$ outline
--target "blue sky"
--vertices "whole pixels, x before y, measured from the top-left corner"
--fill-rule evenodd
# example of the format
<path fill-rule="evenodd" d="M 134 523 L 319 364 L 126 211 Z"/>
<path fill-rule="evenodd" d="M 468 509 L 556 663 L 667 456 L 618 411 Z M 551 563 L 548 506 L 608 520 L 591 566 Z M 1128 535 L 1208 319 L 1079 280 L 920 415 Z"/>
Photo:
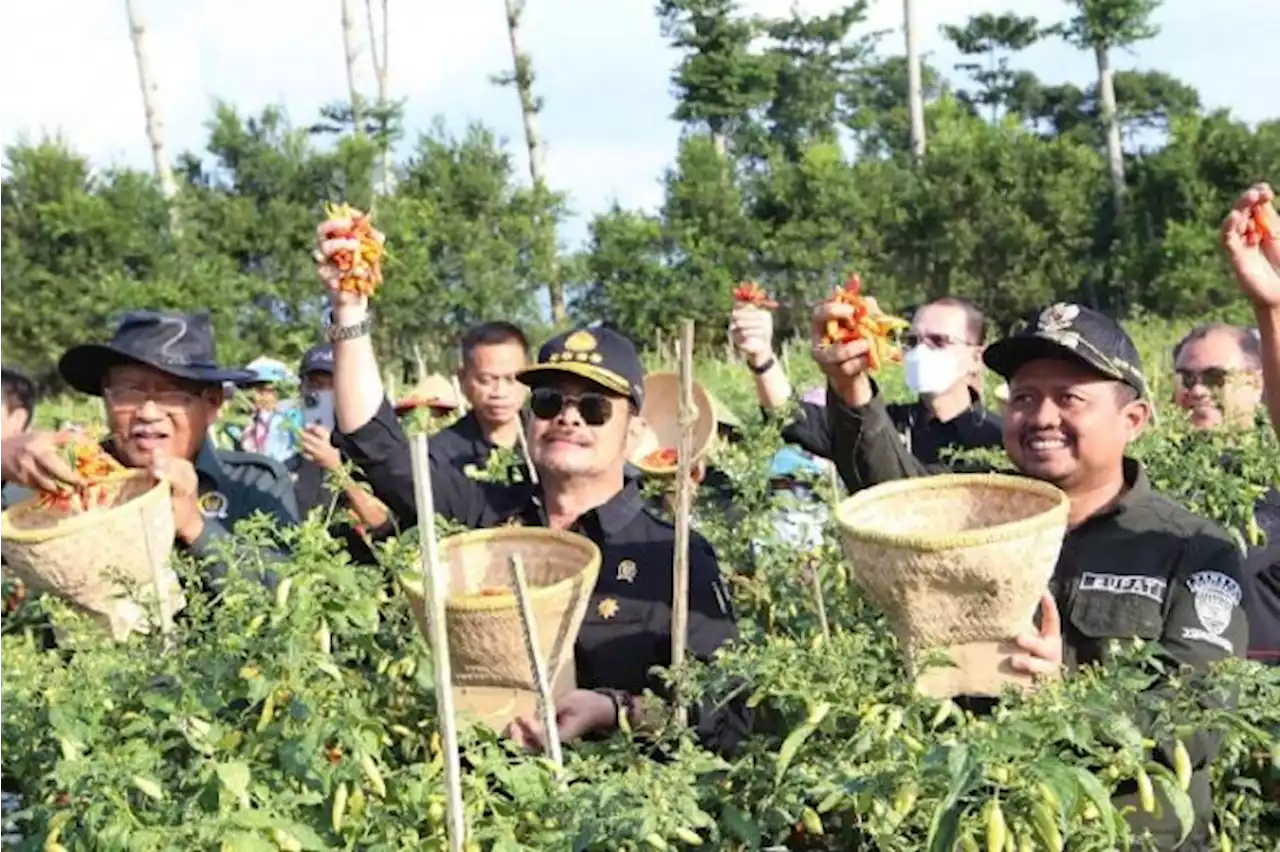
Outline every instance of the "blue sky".
<path fill-rule="evenodd" d="M 651 207 L 660 202 L 662 170 L 672 161 L 677 137 L 669 77 L 677 58 L 661 38 L 652 0 L 527 0 L 525 36 L 546 105 L 540 122 L 549 148 L 548 166 L 553 187 L 568 192 L 576 218 L 564 232 L 568 244 L 582 238 L 584 219 L 618 199 L 623 205 Z M 147 24 L 171 153 L 201 148 L 213 99 L 225 99 L 246 112 L 281 103 L 296 123 L 310 122 L 320 105 L 347 96 L 338 0 L 135 0 Z M 22 137 L 57 132 L 97 164 L 151 165 L 124 6 L 119 0 L 14 0 L 5 4 L 6 43 L 0 63 L 7 84 L 0 93 L 0 137 L 7 146 Z M 406 98 L 411 135 L 440 114 L 455 131 L 474 119 L 508 139 L 522 179 L 527 172 L 519 110 L 514 91 L 493 86 L 489 77 L 510 67 L 502 0 L 473 0 L 463 3 L 391 0 L 390 85 L 394 96 Z M 1167 0 L 1155 18 L 1163 32 L 1153 40 L 1115 57 L 1117 68 L 1159 68 L 1196 87 L 1208 106 L 1226 108 L 1251 123 L 1280 115 L 1280 101 L 1265 68 L 1280 26 L 1280 1 L 1242 0 L 1213 4 L 1200 0 Z M 938 31 L 943 23 L 961 23 L 974 12 L 1009 10 L 1055 22 L 1068 14 L 1061 0 L 917 0 L 928 61 L 948 71 L 958 58 Z M 1096 74 L 1092 57 L 1054 41 L 1024 52 L 1020 63 L 1047 80 L 1088 84 Z M 901 0 L 878 0 L 871 7 L 867 30 L 896 29 L 881 41 L 882 53 L 902 53 Z M 786 15 L 791 0 L 743 0 L 748 12 Z M 843 5 L 835 0 L 799 0 L 801 12 L 826 12 Z M 372 64 L 362 55 L 363 90 L 374 92 Z M 364 2 L 355 2 L 363 23 Z"/>

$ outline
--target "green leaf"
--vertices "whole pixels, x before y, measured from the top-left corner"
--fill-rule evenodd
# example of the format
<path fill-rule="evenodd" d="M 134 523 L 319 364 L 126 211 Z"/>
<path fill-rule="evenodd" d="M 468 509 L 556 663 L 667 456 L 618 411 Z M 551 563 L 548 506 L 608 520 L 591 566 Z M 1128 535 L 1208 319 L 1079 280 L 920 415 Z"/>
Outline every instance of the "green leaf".
<path fill-rule="evenodd" d="M 762 843 L 762 836 L 759 826 L 751 819 L 734 805 L 728 804 L 720 812 L 721 823 L 728 833 L 744 843 L 750 848 L 759 848 Z"/>
<path fill-rule="evenodd" d="M 1179 843 L 1186 839 L 1193 827 L 1195 817 L 1193 805 L 1188 794 L 1180 788 L 1172 774 L 1156 773 L 1152 772 L 1152 778 L 1153 784 L 1157 790 L 1172 807 L 1180 828 Z"/>
<path fill-rule="evenodd" d="M 1094 773 L 1082 767 L 1072 766 L 1071 772 L 1078 786 L 1080 792 L 1098 811 L 1101 817 L 1100 821 L 1106 830 L 1108 848 L 1115 843 L 1114 821 L 1107 817 L 1113 807 L 1110 796 L 1102 783 Z"/>
<path fill-rule="evenodd" d="M 251 779 L 251 770 L 246 764 L 239 762 L 230 762 L 228 763 L 219 763 L 216 768 L 216 773 L 223 787 L 230 793 L 238 799 L 245 798 Z"/>
<path fill-rule="evenodd" d="M 233 831 L 228 833 L 221 839 L 222 849 L 232 852 L 278 852 L 275 844 L 259 834 L 245 831 Z"/>

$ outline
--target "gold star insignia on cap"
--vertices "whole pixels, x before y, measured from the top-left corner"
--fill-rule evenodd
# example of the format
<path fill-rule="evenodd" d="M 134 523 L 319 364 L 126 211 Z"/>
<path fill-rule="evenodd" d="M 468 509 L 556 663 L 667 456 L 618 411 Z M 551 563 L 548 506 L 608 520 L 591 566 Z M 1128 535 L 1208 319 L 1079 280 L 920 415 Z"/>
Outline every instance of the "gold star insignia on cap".
<path fill-rule="evenodd" d="M 589 355 L 589 362 L 593 364 L 599 364 L 603 362 L 603 357 L 598 353 L 593 353 Z"/>
<path fill-rule="evenodd" d="M 618 601 L 613 598 L 605 598 L 598 604 L 597 611 L 601 618 L 610 619 L 616 615 L 619 609 Z"/>
<path fill-rule="evenodd" d="M 562 347 L 569 352 L 580 353 L 591 352 L 597 348 L 597 342 L 595 337 L 589 332 L 585 330 L 580 330 L 569 335 L 565 340 Z"/>
<path fill-rule="evenodd" d="M 1057 332 L 1069 329 L 1073 324 L 1079 315 L 1081 309 L 1078 305 L 1066 303 L 1056 303 L 1043 311 L 1038 318 L 1038 330 L 1045 332 Z"/>
<path fill-rule="evenodd" d="M 637 566 L 634 561 L 627 559 L 621 561 L 617 567 L 617 580 L 629 583 L 634 583 L 638 572 Z"/>

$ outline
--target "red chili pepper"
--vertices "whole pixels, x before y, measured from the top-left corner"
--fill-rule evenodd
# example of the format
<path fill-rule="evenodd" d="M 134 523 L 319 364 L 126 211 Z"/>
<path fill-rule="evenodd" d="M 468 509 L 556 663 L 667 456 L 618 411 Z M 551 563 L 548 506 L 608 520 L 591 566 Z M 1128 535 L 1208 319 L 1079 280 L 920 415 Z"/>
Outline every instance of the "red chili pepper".
<path fill-rule="evenodd" d="M 642 467 L 654 469 L 669 468 L 678 464 L 678 450 L 674 448 L 661 448 L 646 455 L 641 462 Z"/>
<path fill-rule="evenodd" d="M 1249 246 L 1256 246 L 1265 240 L 1269 241 L 1274 239 L 1268 220 L 1267 209 L 1269 205 L 1265 202 L 1259 201 L 1250 208 L 1250 215 L 1247 221 L 1244 236 L 1244 242 Z"/>
<path fill-rule="evenodd" d="M 767 294 L 760 285 L 754 282 L 745 282 L 734 289 L 732 296 L 735 302 L 753 305 L 760 308 L 772 310 L 777 308 L 777 303 L 769 298 Z"/>
<path fill-rule="evenodd" d="M 861 292 L 861 281 L 857 273 L 849 276 L 842 288 L 836 288 L 827 303 L 844 304 L 852 308 L 852 316 L 846 318 L 829 320 L 823 340 L 823 345 L 839 345 L 858 340 L 868 340 L 871 344 L 868 354 L 869 368 L 876 371 L 885 361 L 900 359 L 900 354 L 892 342 L 893 333 L 909 325 L 905 320 L 872 311 L 871 306 Z"/>
<path fill-rule="evenodd" d="M 359 242 L 357 251 L 339 250 L 330 255 L 329 261 L 341 274 L 339 284 L 340 290 L 367 296 L 372 295 L 382 281 L 381 262 L 385 253 L 381 237 L 371 224 L 370 216 L 344 204 L 336 206 L 326 204 L 326 214 L 329 219 L 350 219 L 351 227 L 328 234 L 331 239 L 353 239 Z"/>

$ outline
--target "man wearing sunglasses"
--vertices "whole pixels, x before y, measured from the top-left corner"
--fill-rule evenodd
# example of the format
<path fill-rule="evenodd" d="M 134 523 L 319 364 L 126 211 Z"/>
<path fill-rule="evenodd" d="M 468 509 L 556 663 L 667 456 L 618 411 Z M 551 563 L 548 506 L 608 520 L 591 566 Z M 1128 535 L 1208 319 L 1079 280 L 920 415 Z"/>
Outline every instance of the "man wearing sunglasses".
<path fill-rule="evenodd" d="M 1197 327 L 1187 334 L 1174 349 L 1175 380 L 1174 402 L 1186 412 L 1192 426 L 1198 429 L 1215 429 L 1221 427 L 1248 429 L 1254 428 L 1262 411 L 1261 343 L 1253 330 L 1225 324 L 1217 323 Z"/>
<path fill-rule="evenodd" d="M 580 329 L 555 337 L 542 346 L 536 364 L 520 372 L 517 379 L 530 388 L 529 454 L 539 482 L 504 485 L 474 482 L 447 462 L 432 459 L 430 473 L 436 512 L 472 528 L 488 528 L 512 523 L 568 530 L 593 540 L 601 550 L 602 566 L 575 649 L 577 688 L 556 701 L 559 736 L 566 741 L 614 730 L 624 712 L 633 728 L 645 722 L 635 697 L 649 689 L 661 696 L 667 691 L 649 672 L 652 666 L 669 666 L 674 528 L 647 511 L 636 483 L 624 477 L 625 461 L 641 432 L 638 414 L 643 402 L 643 368 L 631 341 L 607 329 Z M 328 236 L 346 223 L 328 222 L 320 226 L 317 263 L 332 296 L 333 324 L 328 333 L 334 348 L 335 410 L 341 446 L 405 529 L 417 522 L 409 443 L 384 394 L 370 333 L 374 321 L 365 297 L 338 290 L 336 271 L 327 260 L 336 251 L 352 248 L 350 242 Z M 738 634 L 713 550 L 697 533 L 691 534 L 688 651 L 707 660 Z M 731 749 L 746 731 L 746 710 L 741 700 L 692 707 L 691 719 L 706 747 L 722 751 Z M 536 748 L 544 742 L 537 723 L 521 718 L 508 731 L 515 741 Z"/>
<path fill-rule="evenodd" d="M 905 382 L 918 399 L 912 403 L 888 403 L 886 410 L 904 446 L 924 464 L 939 463 L 943 450 L 1001 447 L 1001 419 L 984 408 L 979 392 L 985 319 L 982 313 L 966 300 L 948 297 L 928 303 L 915 312 L 910 330 L 904 337 Z M 755 376 L 758 400 L 766 411 L 784 407 L 792 395 L 791 384 L 773 352 L 773 314 L 750 306 L 738 306 L 731 315 L 730 332 Z M 796 419 L 782 431 L 784 439 L 823 459 L 832 459 L 832 440 L 825 407 L 801 401 Z"/>

